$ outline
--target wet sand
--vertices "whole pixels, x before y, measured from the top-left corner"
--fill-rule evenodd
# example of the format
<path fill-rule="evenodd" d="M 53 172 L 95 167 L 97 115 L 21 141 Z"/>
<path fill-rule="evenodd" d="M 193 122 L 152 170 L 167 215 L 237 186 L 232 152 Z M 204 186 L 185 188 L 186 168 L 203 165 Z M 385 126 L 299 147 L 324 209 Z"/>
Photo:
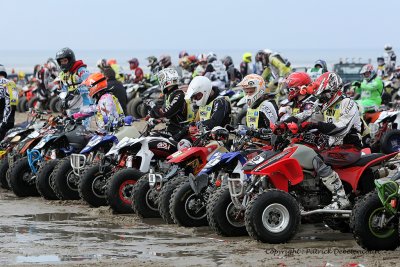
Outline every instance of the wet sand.
<path fill-rule="evenodd" d="M 49 266 L 56 265 L 79 266 L 109 266 L 113 265 L 126 266 L 396 266 L 400 265 L 400 251 L 368 252 L 360 248 L 353 239 L 352 234 L 344 234 L 331 230 L 322 224 L 312 225 L 302 225 L 294 240 L 287 244 L 275 245 L 259 243 L 248 237 L 227 238 L 216 235 L 208 227 L 194 228 L 186 228 L 164 224 L 161 219 L 142 220 L 135 215 L 114 215 L 108 207 L 91 208 L 82 201 L 47 201 L 40 198 L 16 198 L 12 192 L 0 189 L 0 266 L 8 265 L 17 266 Z M 20 114 L 18 119 L 26 118 Z"/>

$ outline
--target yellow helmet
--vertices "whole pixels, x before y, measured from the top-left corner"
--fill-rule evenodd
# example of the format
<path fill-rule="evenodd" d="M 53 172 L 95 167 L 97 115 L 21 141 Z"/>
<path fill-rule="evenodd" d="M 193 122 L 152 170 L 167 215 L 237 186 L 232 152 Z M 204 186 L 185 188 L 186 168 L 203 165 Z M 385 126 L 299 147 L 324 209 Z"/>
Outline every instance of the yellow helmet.
<path fill-rule="evenodd" d="M 252 54 L 249 52 L 247 52 L 243 54 L 242 58 L 245 63 L 248 63 L 252 61 Z"/>
<path fill-rule="evenodd" d="M 18 79 L 20 80 L 25 79 L 25 72 L 21 71 L 19 71 L 18 74 Z"/>

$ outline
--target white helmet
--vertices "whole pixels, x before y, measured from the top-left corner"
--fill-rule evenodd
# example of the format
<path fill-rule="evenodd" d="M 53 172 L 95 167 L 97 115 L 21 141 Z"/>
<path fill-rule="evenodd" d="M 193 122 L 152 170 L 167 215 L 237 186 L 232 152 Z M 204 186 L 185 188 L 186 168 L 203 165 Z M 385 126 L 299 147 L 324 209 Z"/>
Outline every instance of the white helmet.
<path fill-rule="evenodd" d="M 263 51 L 264 53 L 270 55 L 268 54 L 272 54 L 272 50 L 268 49 L 264 49 Z"/>
<path fill-rule="evenodd" d="M 384 49 L 386 51 L 392 50 L 392 46 L 389 44 L 385 44 Z"/>
<path fill-rule="evenodd" d="M 175 85 L 179 85 L 179 75 L 175 69 L 173 68 L 165 68 L 158 72 L 158 75 L 159 83 L 163 92 L 165 93 L 167 91 L 166 89 L 170 88 L 170 87 Z"/>
<path fill-rule="evenodd" d="M 244 79 L 237 85 L 244 89 L 255 88 L 254 92 L 250 95 L 245 95 L 247 105 L 250 107 L 260 98 L 266 93 L 266 88 L 264 79 L 259 75 L 255 74 L 250 74 L 244 77 Z"/>
<path fill-rule="evenodd" d="M 211 82 L 207 77 L 203 76 L 197 76 L 193 78 L 193 79 L 190 83 L 188 89 L 186 93 L 185 99 L 190 100 L 192 100 L 193 103 L 199 107 L 205 106 L 210 95 L 212 88 Z M 196 97 L 193 99 L 191 98 Z"/>

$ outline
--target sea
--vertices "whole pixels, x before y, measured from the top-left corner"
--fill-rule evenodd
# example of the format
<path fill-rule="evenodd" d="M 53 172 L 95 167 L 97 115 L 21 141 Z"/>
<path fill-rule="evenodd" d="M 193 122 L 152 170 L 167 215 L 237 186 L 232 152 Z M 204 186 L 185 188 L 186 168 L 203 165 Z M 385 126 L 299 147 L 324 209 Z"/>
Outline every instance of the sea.
<path fill-rule="evenodd" d="M 326 60 L 329 69 L 336 63 L 340 61 L 345 62 L 352 62 L 371 63 L 376 65 L 376 58 L 383 55 L 383 47 L 378 48 L 360 49 L 282 49 L 278 51 L 281 55 L 289 60 L 294 67 L 308 67 L 313 66 L 314 62 L 319 59 Z M 88 66 L 89 70 L 96 71 L 96 62 L 100 59 L 104 58 L 108 59 L 112 58 L 116 59 L 125 72 L 129 73 L 129 67 L 128 60 L 134 57 L 138 58 L 142 68 L 147 71 L 146 65 L 147 65 L 146 57 L 153 55 L 157 57 L 166 53 L 172 57 L 173 64 L 178 65 L 178 56 L 181 49 L 171 50 L 148 50 L 144 49 L 140 50 L 85 50 L 75 49 L 74 51 L 77 59 L 82 59 Z M 0 50 L 0 64 L 4 65 L 8 71 L 19 72 L 17 71 L 32 72 L 35 64 L 43 64 L 48 58 L 56 56 L 57 49 L 37 50 L 30 50 Z M 257 49 L 252 50 L 226 49 L 210 49 L 204 50 L 196 49 L 190 50 L 190 49 L 185 50 L 190 54 L 196 54 L 214 52 L 220 59 L 228 55 L 232 57 L 236 66 L 239 66 L 244 52 L 251 52 L 253 56 L 257 53 Z"/>

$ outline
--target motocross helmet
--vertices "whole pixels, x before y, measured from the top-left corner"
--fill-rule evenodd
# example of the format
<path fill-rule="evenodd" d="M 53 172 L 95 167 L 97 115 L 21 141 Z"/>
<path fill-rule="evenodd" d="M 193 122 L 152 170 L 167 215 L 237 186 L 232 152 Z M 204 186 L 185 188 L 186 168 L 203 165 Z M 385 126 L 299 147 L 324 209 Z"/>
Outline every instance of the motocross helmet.
<path fill-rule="evenodd" d="M 150 67 L 153 67 L 157 65 L 158 63 L 157 58 L 154 56 L 150 56 L 145 59 L 148 61 L 148 65 L 146 66 Z"/>
<path fill-rule="evenodd" d="M 190 55 L 186 52 L 188 51 L 182 50 L 179 54 L 179 59 L 183 58 L 184 57 Z"/>
<path fill-rule="evenodd" d="M 2 65 L 0 65 L 0 75 L 5 76 L 3 77 L 7 78 L 7 73 L 5 67 Z"/>
<path fill-rule="evenodd" d="M 137 58 L 133 58 L 131 59 L 127 62 L 131 65 L 132 65 L 134 66 L 130 69 L 134 69 L 138 67 L 139 66 L 139 62 Z"/>
<path fill-rule="evenodd" d="M 320 104 L 322 104 L 322 111 L 324 111 L 334 104 L 341 98 L 343 94 L 342 85 L 342 80 L 340 76 L 333 72 L 327 72 L 318 77 L 317 79 L 313 84 L 312 89 L 313 93 L 318 99 Z"/>
<path fill-rule="evenodd" d="M 392 50 L 392 46 L 389 44 L 385 44 L 384 49 L 385 51 L 389 51 Z"/>
<path fill-rule="evenodd" d="M 243 54 L 242 59 L 245 63 L 250 63 L 252 60 L 252 54 L 249 52 L 247 52 Z"/>
<path fill-rule="evenodd" d="M 319 66 L 323 69 L 324 72 L 328 71 L 327 68 L 327 66 L 326 61 L 320 59 L 316 61 L 315 61 L 314 65 L 315 69 L 318 65 Z"/>
<path fill-rule="evenodd" d="M 246 95 L 245 96 L 246 102 L 249 107 L 250 107 L 259 99 L 266 93 L 266 88 L 264 79 L 259 75 L 255 74 L 250 74 L 246 76 L 245 76 L 243 80 L 237 85 L 241 87 L 242 87 Z"/>
<path fill-rule="evenodd" d="M 231 56 L 228 56 L 224 57 L 222 61 L 226 68 L 229 68 L 227 67 L 233 64 L 233 60 Z"/>
<path fill-rule="evenodd" d="M 103 71 L 108 65 L 107 62 L 107 60 L 103 58 L 104 59 L 100 59 L 96 62 L 98 63 L 96 64 L 99 69 Z"/>
<path fill-rule="evenodd" d="M 174 68 L 165 68 L 158 72 L 158 78 L 160 86 L 164 94 L 165 94 L 169 91 L 171 87 L 179 85 L 179 80 L 180 80 L 179 76 L 177 72 Z"/>
<path fill-rule="evenodd" d="M 377 62 L 378 66 L 382 66 L 385 65 L 385 61 L 384 57 L 377 57 Z"/>
<path fill-rule="evenodd" d="M 190 83 L 184 99 L 191 100 L 196 106 L 200 107 L 204 106 L 208 103 L 207 102 L 212 90 L 212 86 L 211 82 L 207 77 L 203 76 L 197 76 L 193 78 L 193 79 Z"/>
<path fill-rule="evenodd" d="M 74 52 L 70 49 L 71 48 L 66 47 L 64 48 L 63 48 L 59 51 L 56 54 L 56 59 L 59 66 L 62 71 L 67 72 L 70 70 L 76 61 Z M 60 60 L 63 59 L 67 57 L 68 61 L 66 64 L 62 64 L 61 65 Z"/>
<path fill-rule="evenodd" d="M 288 91 L 288 100 L 291 101 L 296 97 L 300 95 L 304 95 L 307 94 L 307 89 L 306 91 L 307 86 L 311 84 L 312 81 L 310 77 L 307 73 L 303 72 L 294 72 L 289 75 L 285 80 L 285 85 Z"/>
<path fill-rule="evenodd" d="M 107 87 L 107 78 L 101 73 L 92 73 L 94 74 L 90 74 L 88 78 L 84 81 L 83 80 L 82 85 L 88 86 L 87 87 L 89 91 L 89 96 L 93 98 L 94 97 L 100 92 L 106 89 Z"/>
<path fill-rule="evenodd" d="M 363 77 L 365 79 L 369 82 L 373 79 L 375 78 L 376 72 L 371 64 L 366 64 L 368 65 L 364 65 L 360 72 L 360 73 Z"/>
<path fill-rule="evenodd" d="M 226 129 L 220 126 L 215 126 L 211 131 L 211 137 L 213 140 L 220 141 L 224 141 L 228 139 L 229 137 L 229 131 Z"/>
<path fill-rule="evenodd" d="M 167 55 L 161 55 L 159 59 L 160 66 L 163 68 L 168 68 L 172 64 L 171 60 L 171 56 Z"/>
<path fill-rule="evenodd" d="M 111 66 L 117 64 L 117 60 L 113 58 L 112 58 L 107 61 L 107 65 Z"/>

